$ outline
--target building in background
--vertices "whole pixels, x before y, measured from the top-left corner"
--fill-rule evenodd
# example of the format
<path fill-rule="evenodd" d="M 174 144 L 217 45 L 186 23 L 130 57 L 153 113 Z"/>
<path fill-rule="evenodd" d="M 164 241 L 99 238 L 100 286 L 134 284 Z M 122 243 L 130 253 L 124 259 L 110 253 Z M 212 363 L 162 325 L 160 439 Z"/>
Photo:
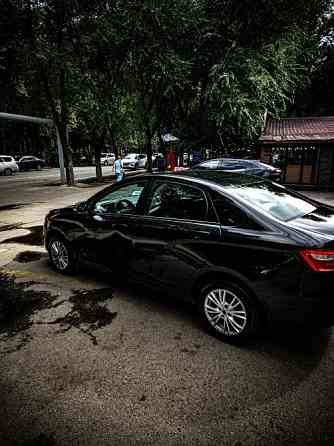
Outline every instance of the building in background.
<path fill-rule="evenodd" d="M 269 114 L 266 115 L 264 128 L 260 138 L 261 148 L 261 161 L 272 164 L 282 169 L 282 181 L 286 184 L 292 184 L 308 186 L 320 186 L 325 187 L 334 186 L 334 116 L 320 117 L 311 117 L 280 119 L 276 119 Z"/>

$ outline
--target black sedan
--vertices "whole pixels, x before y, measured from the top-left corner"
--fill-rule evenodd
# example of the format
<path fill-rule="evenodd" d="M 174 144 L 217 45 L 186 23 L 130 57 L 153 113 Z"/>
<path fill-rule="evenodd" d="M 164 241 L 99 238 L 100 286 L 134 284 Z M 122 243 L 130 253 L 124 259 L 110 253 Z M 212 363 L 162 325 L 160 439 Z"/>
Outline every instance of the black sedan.
<path fill-rule="evenodd" d="M 34 156 L 25 156 L 21 158 L 20 158 L 18 162 L 17 163 L 21 171 L 28 170 L 36 169 L 37 170 L 41 170 L 46 165 L 44 160 L 41 159 Z"/>
<path fill-rule="evenodd" d="M 221 158 L 219 159 L 214 159 L 202 162 L 192 167 L 192 169 L 213 170 L 217 170 L 227 172 L 251 175 L 253 175 L 268 179 L 274 181 L 281 181 L 282 170 L 275 167 L 257 160 L 241 159 Z"/>
<path fill-rule="evenodd" d="M 74 273 L 81 258 L 110 267 L 116 277 L 121 276 L 154 288 L 165 295 L 177 295 L 196 304 L 202 321 L 211 332 L 229 341 L 240 340 L 259 330 L 263 325 L 278 321 L 286 323 L 310 324 L 311 328 L 320 323 L 331 324 L 333 316 L 334 276 L 334 209 L 309 199 L 280 185 L 245 175 L 223 174 L 211 171 L 191 170 L 178 174 L 158 174 L 138 176 L 106 188 L 85 202 L 67 208 L 50 211 L 45 220 L 45 243 L 53 266 L 61 273 Z"/>

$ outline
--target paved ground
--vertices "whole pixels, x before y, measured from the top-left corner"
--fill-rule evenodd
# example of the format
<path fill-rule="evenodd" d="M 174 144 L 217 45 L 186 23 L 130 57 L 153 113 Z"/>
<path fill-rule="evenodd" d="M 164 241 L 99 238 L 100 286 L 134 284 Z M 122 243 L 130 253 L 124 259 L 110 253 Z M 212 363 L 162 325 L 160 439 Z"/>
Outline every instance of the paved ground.
<path fill-rule="evenodd" d="M 30 304 L 10 323 L 0 329 L 0 446 L 145 445 L 334 445 L 334 380 L 333 375 L 334 353 L 334 337 L 330 329 L 310 334 L 289 332 L 283 325 L 280 332 L 262 339 L 255 339 L 242 348 L 227 345 L 206 334 L 198 323 L 193 309 L 176 301 L 166 301 L 161 295 L 116 282 L 110 273 L 87 266 L 76 277 L 63 277 L 50 269 L 44 249 L 40 245 L 40 227 L 47 209 L 85 199 L 103 185 L 90 188 L 40 187 L 38 196 L 43 196 L 43 203 L 37 203 L 35 196 L 26 186 L 25 195 L 29 206 L 0 211 L 0 223 L 15 224 L 20 221 L 26 226 L 33 227 L 33 231 L 12 230 L 0 232 L 0 255 L 3 267 L 1 273 L 14 274 L 24 302 L 27 291 Z M 334 195 L 321 195 L 322 199 L 334 204 Z M 26 238 L 10 242 L 8 238 L 22 235 Z M 0 185 L 0 207 L 3 196 Z"/>
<path fill-rule="evenodd" d="M 8 184 L 8 188 L 12 188 L 21 183 L 27 182 L 40 183 L 41 181 L 48 182 L 53 182 L 60 181 L 60 174 L 58 168 L 47 168 L 40 171 L 33 170 L 25 172 L 19 172 L 12 176 L 0 176 L 0 188 L 4 188 Z M 74 170 L 75 179 L 78 180 L 93 177 L 95 176 L 95 166 L 88 166 L 86 167 L 75 167 Z M 102 170 L 104 175 L 111 175 L 113 172 L 113 167 L 109 166 L 102 166 Z"/>

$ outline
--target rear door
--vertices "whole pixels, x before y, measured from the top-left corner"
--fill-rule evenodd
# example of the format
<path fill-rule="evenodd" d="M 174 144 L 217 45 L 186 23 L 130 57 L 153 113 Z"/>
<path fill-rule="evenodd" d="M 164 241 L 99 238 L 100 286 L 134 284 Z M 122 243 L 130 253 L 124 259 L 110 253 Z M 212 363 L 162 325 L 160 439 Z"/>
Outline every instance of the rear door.
<path fill-rule="evenodd" d="M 175 292 L 177 286 L 179 295 L 188 291 L 194 278 L 195 271 L 208 265 L 207 255 L 212 243 L 220 239 L 220 227 L 213 214 L 213 210 L 205 192 L 199 187 L 172 180 L 155 180 L 152 184 L 145 209 L 145 214 L 142 221 L 139 237 L 135 239 L 135 251 L 136 261 L 134 265 L 137 275 L 142 277 L 158 287 L 162 287 L 167 291 Z"/>

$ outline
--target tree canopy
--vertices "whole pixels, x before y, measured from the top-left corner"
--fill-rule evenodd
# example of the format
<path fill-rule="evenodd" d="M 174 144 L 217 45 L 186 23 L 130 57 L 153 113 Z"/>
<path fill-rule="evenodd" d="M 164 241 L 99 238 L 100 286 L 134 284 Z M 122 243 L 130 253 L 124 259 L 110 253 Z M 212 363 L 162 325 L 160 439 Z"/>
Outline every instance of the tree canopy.
<path fill-rule="evenodd" d="M 57 126 L 65 149 L 68 184 L 73 183 L 72 166 L 77 151 L 85 145 L 89 146 L 97 159 L 106 144 L 115 151 L 131 148 L 148 151 L 150 168 L 153 139 L 165 132 L 172 132 L 182 140 L 183 147 L 220 147 L 253 145 L 258 137 L 266 110 L 277 116 L 312 114 L 333 114 L 334 20 L 334 0 L 246 0 L 242 2 L 234 0 L 85 0 L 2 0 L 0 19 L 0 80 L 1 112 L 28 113 L 53 118 Z M 23 132 L 12 132 L 16 124 L 0 124 L 0 149 L 6 153 L 22 143 L 25 150 L 34 151 L 43 138 L 40 130 L 28 125 Z M 69 141 L 66 130 L 69 126 L 72 137 Z M 97 161 L 97 176 L 102 174 Z"/>

